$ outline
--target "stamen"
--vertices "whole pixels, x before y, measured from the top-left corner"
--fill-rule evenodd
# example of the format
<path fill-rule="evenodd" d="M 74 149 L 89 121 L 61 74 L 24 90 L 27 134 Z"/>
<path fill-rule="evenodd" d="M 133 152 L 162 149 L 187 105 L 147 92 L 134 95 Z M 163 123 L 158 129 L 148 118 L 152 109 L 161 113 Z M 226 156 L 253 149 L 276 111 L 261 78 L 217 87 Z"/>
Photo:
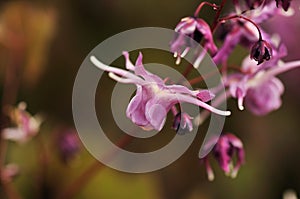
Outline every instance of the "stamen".
<path fill-rule="evenodd" d="M 176 52 L 174 52 L 174 55 L 173 55 L 175 59 L 178 55 L 178 53 Z"/>
<path fill-rule="evenodd" d="M 204 56 L 205 56 L 207 51 L 206 51 L 205 47 L 202 52 L 200 54 L 195 61 L 193 65 L 195 69 L 199 68 L 200 65 L 203 60 Z"/>
<path fill-rule="evenodd" d="M 190 48 L 187 48 L 182 52 L 181 57 L 185 57 L 185 56 L 188 52 Z"/>
<path fill-rule="evenodd" d="M 239 97 L 238 100 L 238 107 L 242 112 L 244 109 L 243 102 L 243 98 L 241 97 Z"/>
<path fill-rule="evenodd" d="M 181 60 L 181 56 L 180 55 L 178 56 L 177 57 L 175 64 L 178 65 L 180 64 Z"/>
<path fill-rule="evenodd" d="M 205 165 L 207 174 L 209 176 L 207 176 L 209 181 L 213 181 L 215 177 L 214 174 L 213 170 L 212 169 L 208 159 L 207 160 L 207 156 L 204 160 Z"/>

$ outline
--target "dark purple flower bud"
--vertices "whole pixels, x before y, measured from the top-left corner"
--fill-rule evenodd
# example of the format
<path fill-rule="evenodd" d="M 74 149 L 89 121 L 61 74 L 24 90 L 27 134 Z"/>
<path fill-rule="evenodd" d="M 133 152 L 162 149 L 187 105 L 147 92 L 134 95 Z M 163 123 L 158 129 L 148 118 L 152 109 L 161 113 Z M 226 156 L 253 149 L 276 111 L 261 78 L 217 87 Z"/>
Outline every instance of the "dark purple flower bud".
<path fill-rule="evenodd" d="M 270 60 L 270 59 L 272 55 L 272 49 L 271 45 L 267 42 L 263 40 L 259 40 L 259 41 L 255 43 L 252 47 L 250 55 L 250 58 L 253 59 L 258 62 L 258 65 L 264 62 L 264 60 Z"/>
<path fill-rule="evenodd" d="M 280 4 L 284 10 L 285 11 L 287 11 L 290 6 L 290 4 L 292 0 L 276 0 L 276 6 L 278 7 Z"/>
<path fill-rule="evenodd" d="M 75 130 L 69 129 L 67 130 L 60 131 L 59 135 L 57 137 L 57 141 L 59 153 L 60 157 L 64 163 L 68 163 L 77 155 L 80 150 L 80 142 Z"/>
<path fill-rule="evenodd" d="M 184 134 L 185 132 L 185 130 L 191 131 L 193 130 L 193 126 L 192 121 L 193 118 L 186 113 L 183 113 L 179 112 L 179 114 L 178 112 L 174 118 L 173 126 L 172 126 L 176 131 L 176 132 L 180 134 L 180 133 Z"/>

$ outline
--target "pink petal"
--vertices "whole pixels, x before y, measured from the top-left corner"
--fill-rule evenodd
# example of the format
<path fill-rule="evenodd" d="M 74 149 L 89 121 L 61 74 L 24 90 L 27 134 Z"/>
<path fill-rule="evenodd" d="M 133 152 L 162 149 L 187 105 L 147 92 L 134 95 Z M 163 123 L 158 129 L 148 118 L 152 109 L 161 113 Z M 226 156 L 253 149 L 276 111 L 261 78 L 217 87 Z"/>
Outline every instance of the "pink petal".
<path fill-rule="evenodd" d="M 148 120 L 154 128 L 155 129 L 159 131 L 163 128 L 166 119 L 166 115 L 167 113 L 165 109 L 162 105 L 158 104 L 154 104 L 148 108 L 146 112 L 146 116 Z"/>

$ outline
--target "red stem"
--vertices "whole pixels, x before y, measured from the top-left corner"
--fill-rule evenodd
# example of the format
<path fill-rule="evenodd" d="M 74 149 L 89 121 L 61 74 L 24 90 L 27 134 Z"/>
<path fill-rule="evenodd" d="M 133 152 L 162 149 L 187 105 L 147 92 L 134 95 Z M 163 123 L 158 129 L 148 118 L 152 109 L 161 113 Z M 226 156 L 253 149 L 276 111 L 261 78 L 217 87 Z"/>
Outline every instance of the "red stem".
<path fill-rule="evenodd" d="M 212 25 L 211 31 L 214 32 L 215 29 L 219 22 L 219 18 L 223 9 L 225 5 L 227 0 L 222 0 L 222 1 L 217 12 L 215 16 L 214 21 Z"/>
<path fill-rule="evenodd" d="M 250 19 L 240 15 L 233 15 L 235 16 L 231 16 L 222 18 L 219 19 L 219 22 L 225 21 L 237 18 L 239 18 L 247 21 L 254 25 L 258 31 L 259 35 L 259 39 L 261 42 L 262 38 L 262 35 L 260 30 L 258 26 L 255 22 Z"/>
<path fill-rule="evenodd" d="M 213 7 L 215 9 L 220 9 L 218 8 L 220 7 L 215 4 L 208 2 L 205 1 L 205 2 L 200 3 L 199 5 L 194 13 L 194 17 L 196 17 L 200 14 L 199 13 L 204 5 L 207 5 Z"/>
<path fill-rule="evenodd" d="M 193 85 L 202 81 L 211 77 L 212 77 L 220 71 L 215 70 L 203 76 L 199 76 L 193 79 L 189 80 L 190 85 Z"/>

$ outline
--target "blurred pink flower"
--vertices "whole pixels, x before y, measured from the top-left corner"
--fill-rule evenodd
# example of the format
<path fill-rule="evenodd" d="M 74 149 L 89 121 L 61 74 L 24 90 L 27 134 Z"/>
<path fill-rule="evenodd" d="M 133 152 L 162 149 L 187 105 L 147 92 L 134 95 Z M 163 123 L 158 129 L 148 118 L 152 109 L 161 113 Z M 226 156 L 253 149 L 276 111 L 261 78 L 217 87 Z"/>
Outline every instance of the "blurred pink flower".
<path fill-rule="evenodd" d="M 277 78 L 275 76 L 295 68 L 300 67 L 300 61 L 295 61 L 284 63 L 280 61 L 275 65 L 271 67 L 262 68 L 254 69 L 257 68 L 256 63 L 248 58 L 243 61 L 242 71 L 245 70 L 251 73 L 236 73 L 229 75 L 226 81 L 226 85 L 230 88 L 229 89 L 231 96 L 238 99 L 238 106 L 240 110 L 244 109 L 243 103 L 245 98 L 246 104 L 248 110 L 257 115 L 265 115 L 273 111 L 279 109 L 282 103 L 281 100 L 281 96 L 284 91 L 284 87 L 281 81 Z"/>
<path fill-rule="evenodd" d="M 4 139 L 15 141 L 20 143 L 24 143 L 26 142 L 36 135 L 39 131 L 41 122 L 42 122 L 41 118 L 38 116 L 33 116 L 25 110 L 27 106 L 25 102 L 20 102 L 17 107 L 11 110 L 9 115 L 11 120 L 16 126 L 3 129 L 2 135 Z"/>
<path fill-rule="evenodd" d="M 281 105 L 282 104 L 281 97 L 284 91 L 284 87 L 281 81 L 277 78 L 273 77 L 267 81 L 255 87 L 249 89 L 245 98 L 245 102 L 246 108 L 256 115 L 265 115 L 271 112 L 272 111 L 277 110 Z"/>
<path fill-rule="evenodd" d="M 19 174 L 20 170 L 18 165 L 14 164 L 8 164 L 4 166 L 1 171 L 1 178 L 2 182 L 6 182 L 4 183 L 10 182 L 12 181 L 14 177 L 15 177 Z"/>
<path fill-rule="evenodd" d="M 74 159 L 77 154 L 79 153 L 80 149 L 80 140 L 78 136 L 76 131 L 73 129 L 63 129 L 58 132 L 58 135 L 55 143 L 57 146 L 59 154 L 61 159 L 64 163 L 68 163 L 73 159 Z"/>

